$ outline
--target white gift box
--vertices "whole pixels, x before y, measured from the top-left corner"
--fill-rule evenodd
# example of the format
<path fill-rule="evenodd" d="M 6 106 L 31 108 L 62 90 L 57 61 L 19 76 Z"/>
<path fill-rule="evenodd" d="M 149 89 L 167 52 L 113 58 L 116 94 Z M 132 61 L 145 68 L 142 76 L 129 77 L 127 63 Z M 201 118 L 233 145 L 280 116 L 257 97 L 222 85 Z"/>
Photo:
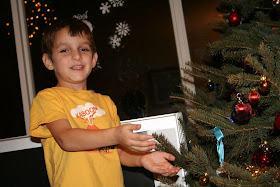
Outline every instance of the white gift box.
<path fill-rule="evenodd" d="M 180 143 L 184 142 L 185 139 L 182 131 L 179 119 L 182 119 L 182 113 L 172 113 L 170 114 L 160 115 L 156 116 L 141 118 L 129 120 L 121 121 L 121 124 L 141 124 L 141 129 L 134 132 L 137 132 L 135 133 L 147 134 L 151 135 L 151 134 L 155 133 L 159 135 L 162 134 L 166 137 L 175 148 L 179 151 L 180 145 Z M 181 169 L 178 174 L 178 178 L 177 179 L 176 184 L 180 186 L 187 186 L 184 181 L 185 171 Z M 154 181 L 156 187 L 162 187 L 169 186 L 162 183 L 157 180 Z"/>

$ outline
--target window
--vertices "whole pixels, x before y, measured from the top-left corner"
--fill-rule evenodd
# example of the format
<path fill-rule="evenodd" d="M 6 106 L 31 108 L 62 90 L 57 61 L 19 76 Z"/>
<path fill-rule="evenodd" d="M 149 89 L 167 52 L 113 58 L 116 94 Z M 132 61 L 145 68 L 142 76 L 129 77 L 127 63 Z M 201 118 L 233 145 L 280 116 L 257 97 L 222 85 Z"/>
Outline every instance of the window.
<path fill-rule="evenodd" d="M 0 139 L 7 138 L 18 136 L 23 136 L 27 134 L 27 124 L 29 124 L 29 113 L 28 111 L 30 103 L 30 100 L 33 95 L 29 93 L 28 86 L 28 81 L 32 79 L 25 74 L 29 72 L 27 65 L 28 56 L 25 55 L 24 46 L 25 46 L 23 37 L 24 31 L 19 23 L 20 22 L 19 18 L 22 11 L 18 11 L 18 2 L 14 1 L 3 1 L 1 8 L 1 30 L 0 28 L 1 46 L 2 68 L 1 76 L 2 96 L 4 104 L 1 108 L 1 116 L 3 120 L 2 123 L 2 128 L 0 132 Z"/>

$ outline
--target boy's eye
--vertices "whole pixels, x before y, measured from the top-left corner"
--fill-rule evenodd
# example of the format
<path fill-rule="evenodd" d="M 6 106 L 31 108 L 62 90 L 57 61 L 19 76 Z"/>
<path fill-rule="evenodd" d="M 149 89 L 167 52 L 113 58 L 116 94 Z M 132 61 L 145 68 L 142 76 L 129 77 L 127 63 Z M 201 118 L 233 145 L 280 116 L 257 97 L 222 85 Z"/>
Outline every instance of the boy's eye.
<path fill-rule="evenodd" d="M 68 51 L 65 49 L 60 50 L 61 53 L 64 53 Z"/>
<path fill-rule="evenodd" d="M 81 51 L 88 51 L 90 50 L 86 48 L 82 48 Z"/>

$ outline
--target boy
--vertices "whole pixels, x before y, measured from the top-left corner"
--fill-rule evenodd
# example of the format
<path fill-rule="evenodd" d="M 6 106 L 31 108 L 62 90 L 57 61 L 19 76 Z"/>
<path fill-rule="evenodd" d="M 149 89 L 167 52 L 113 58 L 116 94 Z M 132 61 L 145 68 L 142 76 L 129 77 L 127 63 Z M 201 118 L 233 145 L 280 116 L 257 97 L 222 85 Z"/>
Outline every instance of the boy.
<path fill-rule="evenodd" d="M 46 166 L 51 186 L 66 187 L 76 187 L 123 186 L 123 178 L 120 164 L 128 166 L 136 166 L 143 167 L 152 172 L 161 174 L 164 176 L 174 176 L 179 170 L 179 168 L 172 166 L 168 161 L 176 160 L 174 156 L 164 152 L 158 152 L 146 153 L 155 148 L 156 141 L 146 141 L 153 138 L 152 136 L 133 133 L 133 130 L 138 130 L 140 125 L 125 124 L 120 126 L 119 118 L 116 107 L 109 97 L 87 90 L 87 78 L 96 64 L 97 59 L 97 55 L 92 34 L 87 25 L 81 21 L 74 18 L 60 20 L 50 28 L 43 37 L 42 42 L 43 55 L 42 59 L 45 66 L 48 70 L 53 70 L 57 79 L 57 83 L 56 87 L 46 89 L 39 92 L 32 102 L 31 115 L 30 134 L 36 137 L 40 137 L 43 145 Z"/>

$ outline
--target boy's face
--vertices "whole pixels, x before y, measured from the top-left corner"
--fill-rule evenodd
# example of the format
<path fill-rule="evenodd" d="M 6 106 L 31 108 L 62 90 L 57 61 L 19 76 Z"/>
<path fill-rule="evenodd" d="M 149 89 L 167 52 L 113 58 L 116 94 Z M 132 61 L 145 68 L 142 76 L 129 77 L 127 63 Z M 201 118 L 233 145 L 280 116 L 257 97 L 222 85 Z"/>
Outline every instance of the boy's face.
<path fill-rule="evenodd" d="M 92 52 L 90 46 L 90 41 L 85 37 L 77 35 L 78 36 L 71 37 L 68 32 L 68 28 L 65 28 L 58 31 L 55 35 L 54 43 L 52 51 L 52 55 L 51 58 L 46 54 L 43 55 L 43 61 L 47 69 L 54 70 L 58 82 L 58 86 L 66 87 L 71 88 L 76 85 L 86 85 L 87 78 L 96 64 L 97 58 L 97 54 Z"/>

